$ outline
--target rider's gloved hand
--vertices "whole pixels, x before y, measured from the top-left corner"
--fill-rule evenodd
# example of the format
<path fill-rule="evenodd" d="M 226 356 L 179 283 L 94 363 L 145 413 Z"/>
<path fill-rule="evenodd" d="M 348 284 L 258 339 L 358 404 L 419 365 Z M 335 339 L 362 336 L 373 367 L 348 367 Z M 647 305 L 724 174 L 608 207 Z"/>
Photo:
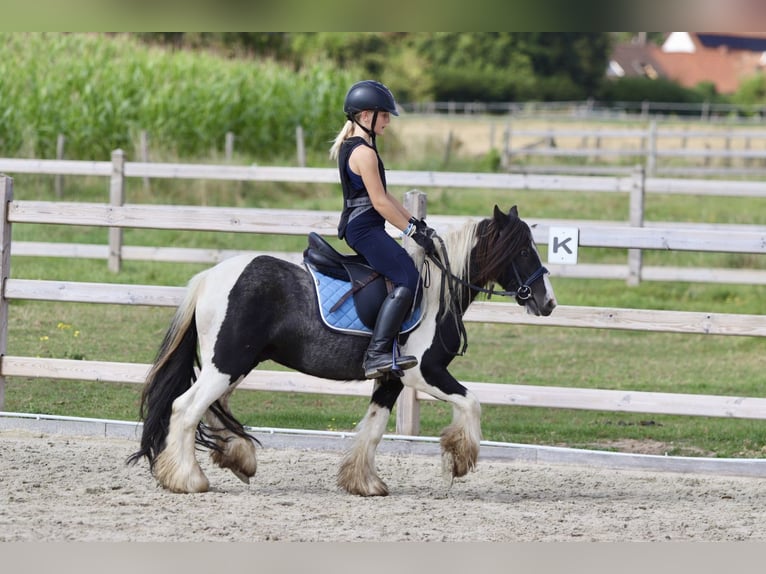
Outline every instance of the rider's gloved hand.
<path fill-rule="evenodd" d="M 432 255 L 435 251 L 435 245 L 433 239 L 435 235 L 435 231 L 431 228 L 427 226 L 424 220 L 419 220 L 413 217 L 409 221 L 409 225 L 408 229 L 411 230 L 409 236 L 421 247 L 422 247 L 427 255 Z"/>
<path fill-rule="evenodd" d="M 432 238 L 436 235 L 436 231 L 432 228 L 427 225 L 424 219 L 419 219 L 412 218 L 411 220 L 415 226 L 416 231 L 420 232 L 424 234 L 430 238 Z"/>
<path fill-rule="evenodd" d="M 433 240 L 430 236 L 423 232 L 416 230 L 414 234 L 411 237 L 418 245 L 422 247 L 427 255 L 432 255 L 435 251 L 435 245 Z"/>

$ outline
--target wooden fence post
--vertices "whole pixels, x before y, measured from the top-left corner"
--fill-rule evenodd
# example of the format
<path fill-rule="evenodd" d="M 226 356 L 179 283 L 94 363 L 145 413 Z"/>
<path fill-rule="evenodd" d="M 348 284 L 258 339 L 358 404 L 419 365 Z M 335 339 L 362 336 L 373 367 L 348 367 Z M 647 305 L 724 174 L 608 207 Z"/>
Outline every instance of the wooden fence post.
<path fill-rule="evenodd" d="M 646 171 L 650 176 L 654 176 L 656 172 L 657 148 L 657 124 L 656 120 L 652 120 L 649 125 L 648 145 L 646 161 Z"/>
<path fill-rule="evenodd" d="M 449 130 L 446 140 L 445 145 L 445 150 L 442 164 L 444 167 L 448 166 L 450 159 L 453 146 L 453 142 L 454 136 L 452 130 Z"/>
<path fill-rule="evenodd" d="M 0 173 L 0 199 L 2 203 L 0 207 L 0 362 L 6 354 L 8 338 L 8 317 L 9 309 L 8 300 L 5 296 L 5 285 L 10 274 L 11 248 L 11 224 L 8 220 L 8 206 L 13 198 L 13 179 Z M 0 373 L 0 411 L 4 411 L 5 383 L 5 376 Z"/>
<path fill-rule="evenodd" d="M 124 202 L 125 159 L 123 150 L 118 149 L 113 151 L 111 156 L 112 162 L 112 171 L 110 181 L 110 205 L 115 206 L 122 206 Z M 120 271 L 121 267 L 121 254 L 123 239 L 123 229 L 118 227 L 109 228 L 109 247 L 108 266 L 109 270 L 116 273 Z"/>
<path fill-rule="evenodd" d="M 145 130 L 141 130 L 140 135 L 140 153 L 141 161 L 145 163 L 149 163 L 148 138 L 148 132 Z M 147 177 L 143 177 L 143 187 L 146 192 L 150 192 L 150 179 Z"/>
<path fill-rule="evenodd" d="M 501 166 L 505 169 L 509 169 L 511 162 L 511 142 L 512 132 L 510 116 L 503 132 L 503 140 L 501 158 Z"/>
<path fill-rule="evenodd" d="M 225 159 L 227 163 L 230 163 L 233 159 L 235 136 L 233 132 L 229 131 L 225 135 Z"/>
<path fill-rule="evenodd" d="M 297 157 L 298 167 L 306 167 L 306 156 L 304 136 L 303 129 L 301 125 L 297 125 L 296 128 L 296 139 Z"/>
<path fill-rule="evenodd" d="M 410 387 L 405 387 L 397 400 L 396 429 L 397 434 L 406 435 L 418 435 L 420 431 L 420 406 L 417 397 L 417 391 Z M 426 215 L 426 194 L 417 190 L 412 190 L 405 193 L 404 200 L 404 206 L 411 214 L 417 218 L 424 218 Z M 412 241 L 406 237 L 405 241 Z"/>
<path fill-rule="evenodd" d="M 63 160 L 64 156 L 65 141 L 66 139 L 63 134 L 58 134 L 57 138 L 56 153 L 56 160 Z M 57 173 L 54 183 L 55 197 L 59 200 L 63 195 L 63 175 Z"/>
<path fill-rule="evenodd" d="M 632 183 L 629 200 L 629 222 L 632 227 L 643 227 L 644 221 L 645 185 L 645 171 L 643 166 L 638 165 L 635 169 L 632 178 Z M 628 249 L 628 276 L 627 283 L 630 287 L 640 285 L 642 272 L 642 249 Z"/>

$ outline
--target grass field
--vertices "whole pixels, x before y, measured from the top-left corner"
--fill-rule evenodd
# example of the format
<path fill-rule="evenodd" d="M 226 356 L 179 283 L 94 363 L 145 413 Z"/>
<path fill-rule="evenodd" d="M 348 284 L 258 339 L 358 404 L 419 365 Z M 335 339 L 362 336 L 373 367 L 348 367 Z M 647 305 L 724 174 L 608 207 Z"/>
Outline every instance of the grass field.
<path fill-rule="evenodd" d="M 455 360 L 451 370 L 459 380 L 522 384 L 763 397 L 765 340 L 757 338 L 647 333 L 549 327 L 469 324 L 469 353 Z M 729 456 L 764 456 L 766 452 L 766 424 L 756 421 L 533 408 L 484 406 L 483 418 L 484 437 L 492 440 L 690 455 Z M 172 313 L 172 309 L 23 301 L 11 303 L 8 355 L 136 362 L 151 362 Z M 648 283 L 633 288 L 620 281 L 557 279 L 554 283 L 560 304 L 684 310 L 766 315 L 766 288 L 760 286 Z M 525 191 L 429 189 L 429 214 L 489 215 L 494 202 L 505 208 L 518 203 L 522 217 L 626 220 L 628 197 L 614 194 Z M 179 203 L 336 210 L 339 202 L 335 186 L 153 181 L 151 191 L 132 181 L 128 190 L 128 202 Z M 11 378 L 6 385 L 5 410 L 135 420 L 140 386 Z M 367 399 L 318 395 L 239 391 L 231 401 L 235 414 L 247 425 L 350 431 L 366 409 Z M 104 261 L 13 257 L 11 277 L 182 286 L 202 265 L 126 261 L 120 275 L 109 274 Z M 766 224 L 762 200 L 747 198 L 652 196 L 647 199 L 647 220 Z M 141 231 L 126 230 L 125 244 L 301 251 L 305 242 L 303 237 L 273 237 L 238 234 Z M 646 264 L 766 268 L 763 256 L 650 252 L 645 255 Z M 106 230 L 74 227 L 15 225 L 14 240 L 106 243 Z M 66 180 L 65 200 L 105 201 L 106 182 L 73 177 Z M 422 404 L 421 434 L 436 436 L 452 417 L 444 403 Z M 17 199 L 52 199 L 51 178 L 25 176 L 16 178 Z M 581 249 L 582 262 L 625 262 L 623 250 Z M 400 164 L 387 167 L 417 169 L 422 166 Z"/>

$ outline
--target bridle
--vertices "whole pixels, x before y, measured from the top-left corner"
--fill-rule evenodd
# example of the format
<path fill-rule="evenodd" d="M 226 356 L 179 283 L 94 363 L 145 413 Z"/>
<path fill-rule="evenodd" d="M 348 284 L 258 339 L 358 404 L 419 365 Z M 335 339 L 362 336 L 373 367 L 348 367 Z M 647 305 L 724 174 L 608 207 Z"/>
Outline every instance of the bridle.
<path fill-rule="evenodd" d="M 541 265 L 537 270 L 528 277 L 526 281 L 522 281 L 516 265 L 512 262 L 512 268 L 519 286 L 516 291 L 500 290 L 495 290 L 493 285 L 489 288 L 473 284 L 461 278 L 449 271 L 449 264 L 443 264 L 436 256 L 429 256 L 429 258 L 443 273 L 448 275 L 451 280 L 475 292 L 488 294 L 489 298 L 493 295 L 512 297 L 516 298 L 520 302 L 524 302 L 531 298 L 532 294 L 531 285 L 549 272 L 547 268 Z"/>
<path fill-rule="evenodd" d="M 439 241 L 441 245 L 441 251 L 444 261 L 434 254 L 429 254 L 424 262 L 427 266 L 429 259 L 442 273 L 442 279 L 441 292 L 444 293 L 447 289 L 450 309 L 455 320 L 459 339 L 463 341 L 461 349 L 453 354 L 458 355 L 463 355 L 467 349 L 468 341 L 461 311 L 458 307 L 458 298 L 454 295 L 458 284 L 477 293 L 486 293 L 490 298 L 493 294 L 503 296 L 514 297 L 521 306 L 532 297 L 532 291 L 531 286 L 549 272 L 546 267 L 540 265 L 526 280 L 522 281 L 515 262 L 511 264 L 518 286 L 517 291 L 499 290 L 494 290 L 494 283 L 488 288 L 471 283 L 456 275 L 452 272 L 444 242 L 438 235 L 434 234 L 432 238 Z M 452 353 L 442 339 L 442 346 L 448 352 Z"/>
<path fill-rule="evenodd" d="M 531 286 L 549 272 L 545 266 L 541 265 L 523 282 L 521 278 L 515 263 L 511 264 L 517 283 L 519 286 L 516 291 L 501 290 L 495 290 L 493 285 L 487 288 L 471 283 L 452 273 L 443 240 L 437 234 L 432 237 L 436 239 L 441 243 L 441 250 L 445 261 L 443 262 L 434 254 L 428 256 L 435 266 L 441 270 L 444 278 L 445 275 L 449 277 L 450 282 L 459 284 L 475 292 L 488 294 L 488 296 L 497 295 L 517 298 L 518 303 L 525 302 L 532 297 L 532 293 Z"/>

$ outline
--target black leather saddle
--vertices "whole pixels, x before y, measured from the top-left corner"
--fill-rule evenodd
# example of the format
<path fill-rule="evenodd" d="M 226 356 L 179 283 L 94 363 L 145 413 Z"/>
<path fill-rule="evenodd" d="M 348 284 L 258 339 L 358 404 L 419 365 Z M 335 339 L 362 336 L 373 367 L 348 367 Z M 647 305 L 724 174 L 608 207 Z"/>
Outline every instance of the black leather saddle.
<path fill-rule="evenodd" d="M 341 306 L 349 297 L 353 297 L 355 307 L 361 321 L 369 328 L 374 328 L 380 306 L 390 290 L 389 283 L 385 277 L 370 267 L 365 258 L 358 254 L 343 254 L 339 252 L 317 233 L 311 231 L 308 236 L 308 247 L 303 251 L 304 263 L 311 266 L 320 273 L 336 279 L 350 282 L 350 288 L 334 306 L 331 312 Z"/>

